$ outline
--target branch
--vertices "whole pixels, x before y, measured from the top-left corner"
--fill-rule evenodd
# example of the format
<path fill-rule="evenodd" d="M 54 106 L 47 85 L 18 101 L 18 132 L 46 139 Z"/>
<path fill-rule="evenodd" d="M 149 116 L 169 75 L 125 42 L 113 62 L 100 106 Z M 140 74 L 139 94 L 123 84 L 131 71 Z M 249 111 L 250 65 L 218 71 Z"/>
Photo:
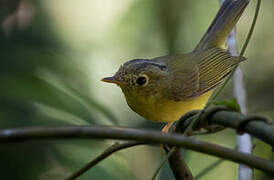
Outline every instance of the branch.
<path fill-rule="evenodd" d="M 65 180 L 73 180 L 80 176 L 92 168 L 96 165 L 103 160 L 108 157 L 115 152 L 131 147 L 139 145 L 143 145 L 145 143 L 139 142 L 127 142 L 122 144 L 116 143 L 111 146 L 105 150 L 105 151 L 90 162 L 80 169 L 71 175 Z"/>
<path fill-rule="evenodd" d="M 169 159 L 172 154 L 176 151 L 176 147 L 172 147 L 174 148 L 170 149 L 170 151 L 168 151 L 166 155 L 165 155 L 163 159 L 160 163 L 155 172 L 154 172 L 152 177 L 151 180 L 155 180 L 161 169 Z M 165 148 L 164 146 L 160 148 Z"/>
<path fill-rule="evenodd" d="M 268 173 L 274 174 L 274 162 L 269 161 L 252 155 L 240 152 L 214 144 L 193 139 L 184 136 L 176 133 L 172 134 L 163 134 L 158 131 L 136 129 L 121 127 L 99 126 L 65 126 L 63 127 L 39 127 L 19 128 L 3 130 L 0 131 L 0 142 L 9 142 L 29 140 L 40 140 L 61 138 L 64 139 L 72 138 L 85 139 L 89 138 L 96 139 L 112 139 L 131 140 L 140 141 L 146 143 L 168 144 L 186 148 L 195 151 L 219 157 L 240 163 L 245 164 Z M 260 123 L 258 122 L 251 122 L 247 124 Z M 274 132 L 274 128 L 272 125 L 272 135 Z M 217 112 L 215 116 L 220 117 Z M 221 113 L 227 113 L 226 111 Z"/>
<path fill-rule="evenodd" d="M 208 108 L 205 112 L 205 114 L 212 111 L 215 113 L 210 113 L 210 114 L 206 119 L 209 125 L 220 125 L 226 127 L 228 127 L 234 129 L 241 129 L 241 131 L 248 133 L 254 137 L 258 138 L 259 139 L 272 146 L 274 146 L 274 125 L 269 122 L 270 120 L 265 119 L 264 117 L 256 116 L 247 116 L 237 112 L 224 110 L 217 110 L 215 111 L 213 110 L 218 108 L 214 107 L 212 108 Z M 187 119 L 187 121 L 191 121 L 195 119 L 199 114 L 200 113 L 197 114 L 192 116 Z"/>
<path fill-rule="evenodd" d="M 192 174 L 189 168 L 185 162 L 182 156 L 181 148 L 176 148 L 174 152 L 171 155 L 168 160 L 173 173 L 176 180 L 192 180 L 194 179 Z M 170 151 L 166 150 L 168 154 L 168 152 Z"/>

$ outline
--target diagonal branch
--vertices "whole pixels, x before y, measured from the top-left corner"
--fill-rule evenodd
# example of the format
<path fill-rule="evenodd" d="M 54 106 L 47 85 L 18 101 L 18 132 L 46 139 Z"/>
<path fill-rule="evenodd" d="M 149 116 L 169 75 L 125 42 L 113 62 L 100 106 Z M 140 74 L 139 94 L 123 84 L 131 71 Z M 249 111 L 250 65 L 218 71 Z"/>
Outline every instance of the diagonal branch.
<path fill-rule="evenodd" d="M 174 152 L 171 155 L 168 160 L 173 173 L 176 180 L 193 180 L 194 178 L 189 168 L 185 162 L 183 158 L 183 157 L 182 153 L 181 148 L 176 148 Z M 168 150 L 167 151 L 168 153 Z"/>
<path fill-rule="evenodd" d="M 121 150 L 131 147 L 139 145 L 143 145 L 145 143 L 139 142 L 127 142 L 122 144 L 116 143 L 114 144 L 108 148 L 101 154 L 87 164 L 83 167 L 71 175 L 67 178 L 65 179 L 68 180 L 73 180 L 80 176 L 92 168 L 100 162 L 108 157 L 114 153 Z"/>
<path fill-rule="evenodd" d="M 218 160 L 207 167 L 198 174 L 197 174 L 195 178 L 196 180 L 199 179 L 208 173 L 208 172 L 213 170 L 214 169 L 224 161 L 223 159 L 220 159 Z"/>

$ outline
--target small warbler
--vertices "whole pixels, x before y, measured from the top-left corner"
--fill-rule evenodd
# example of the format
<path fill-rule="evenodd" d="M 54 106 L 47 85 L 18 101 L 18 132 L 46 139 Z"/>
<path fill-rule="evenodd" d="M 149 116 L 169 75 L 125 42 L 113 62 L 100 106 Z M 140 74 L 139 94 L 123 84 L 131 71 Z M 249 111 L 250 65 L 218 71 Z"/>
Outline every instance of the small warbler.
<path fill-rule="evenodd" d="M 250 0 L 226 0 L 222 5 L 214 20 L 201 40 L 192 52 L 184 54 L 163 56 L 150 59 L 136 59 L 128 61 L 121 66 L 114 76 L 103 78 L 102 81 L 117 84 L 122 90 L 129 106 L 133 111 L 150 120 L 160 122 L 168 122 L 162 132 L 167 132 L 171 124 L 187 112 L 193 110 L 202 109 L 210 97 L 214 88 L 218 86 L 232 70 L 236 66 L 246 58 L 231 56 L 231 54 L 225 50 L 226 39 L 229 34 L 239 19 Z"/>

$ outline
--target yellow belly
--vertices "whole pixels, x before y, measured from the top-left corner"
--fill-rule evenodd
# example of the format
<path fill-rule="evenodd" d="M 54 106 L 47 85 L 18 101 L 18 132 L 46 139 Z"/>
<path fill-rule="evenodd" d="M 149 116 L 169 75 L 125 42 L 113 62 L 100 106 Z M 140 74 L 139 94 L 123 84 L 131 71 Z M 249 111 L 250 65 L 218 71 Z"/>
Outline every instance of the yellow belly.
<path fill-rule="evenodd" d="M 199 110 L 203 108 L 212 94 L 212 90 L 198 97 L 185 101 L 174 101 L 166 99 L 161 99 L 161 100 L 153 98 L 138 99 L 138 101 L 135 100 L 137 99 L 129 99 L 126 97 L 128 105 L 130 106 L 132 110 L 133 110 L 142 116 L 150 120 L 160 122 L 172 122 L 177 120 L 183 115 L 188 112 L 192 110 Z"/>

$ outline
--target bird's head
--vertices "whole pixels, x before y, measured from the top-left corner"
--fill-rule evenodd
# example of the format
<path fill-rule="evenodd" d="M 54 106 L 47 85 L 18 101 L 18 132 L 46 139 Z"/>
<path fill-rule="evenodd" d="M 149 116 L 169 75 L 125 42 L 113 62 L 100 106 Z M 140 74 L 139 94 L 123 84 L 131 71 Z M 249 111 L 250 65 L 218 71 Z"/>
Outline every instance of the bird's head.
<path fill-rule="evenodd" d="M 153 96 L 161 93 L 167 84 L 168 80 L 168 71 L 167 67 L 164 63 L 152 60 L 142 59 L 135 59 L 127 62 L 123 64 L 115 74 L 114 76 L 110 77 L 103 78 L 102 81 L 117 84 L 121 88 L 125 95 L 127 100 L 129 98 L 131 99 L 138 98 L 149 98 L 149 96 Z M 131 97 L 126 97 L 130 95 Z"/>

